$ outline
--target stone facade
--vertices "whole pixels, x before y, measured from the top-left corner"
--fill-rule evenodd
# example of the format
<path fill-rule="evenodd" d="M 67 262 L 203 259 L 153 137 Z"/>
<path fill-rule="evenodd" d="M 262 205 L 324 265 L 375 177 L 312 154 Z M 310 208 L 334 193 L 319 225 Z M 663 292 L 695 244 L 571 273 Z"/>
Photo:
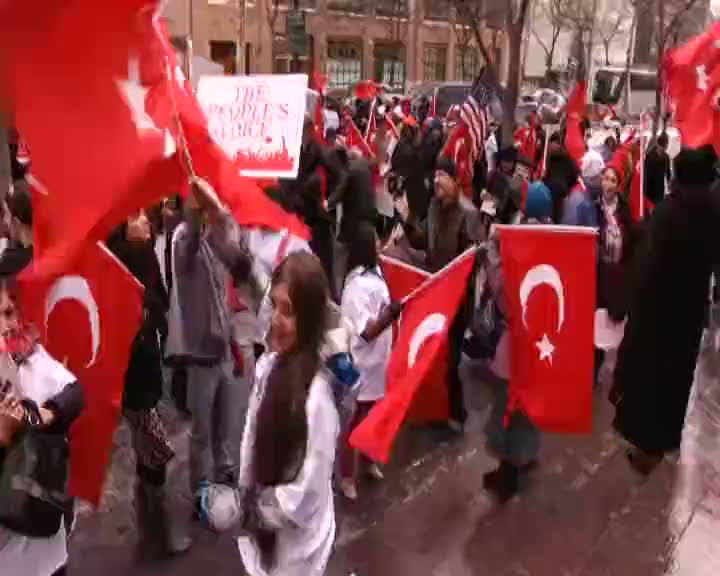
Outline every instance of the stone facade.
<path fill-rule="evenodd" d="M 482 64 L 481 56 L 474 47 L 469 30 L 458 30 L 448 0 L 293 0 L 305 14 L 309 45 L 308 56 L 298 59 L 292 57 L 288 48 L 287 27 L 288 4 L 277 0 L 247 0 L 243 9 L 243 0 L 170 0 L 164 14 L 171 36 L 184 36 L 192 33 L 194 53 L 224 64 L 228 73 L 236 70 L 235 46 L 242 35 L 242 13 L 246 13 L 245 37 L 247 61 L 246 70 L 251 73 L 262 73 L 304 71 L 310 74 L 315 71 L 328 74 L 331 87 L 343 87 L 357 80 L 371 78 L 391 84 L 398 89 L 426 80 L 471 80 Z M 488 46 L 493 47 L 502 58 L 504 37 L 501 32 L 488 29 L 484 32 Z"/>

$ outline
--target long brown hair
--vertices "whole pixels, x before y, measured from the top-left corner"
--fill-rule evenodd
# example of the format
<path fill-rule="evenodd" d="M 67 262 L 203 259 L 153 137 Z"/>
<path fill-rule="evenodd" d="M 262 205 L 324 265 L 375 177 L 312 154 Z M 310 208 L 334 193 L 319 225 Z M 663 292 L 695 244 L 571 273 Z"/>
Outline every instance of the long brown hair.
<path fill-rule="evenodd" d="M 274 272 L 271 286 L 286 285 L 296 322 L 296 348 L 289 354 L 278 358 L 268 378 L 263 398 L 258 409 L 253 463 L 255 484 L 261 486 L 272 486 L 290 482 L 298 475 L 304 459 L 307 440 L 307 425 L 305 404 L 310 386 L 318 368 L 320 347 L 328 324 L 329 312 L 328 308 L 329 286 L 320 261 L 310 253 L 295 253 L 287 257 Z"/>

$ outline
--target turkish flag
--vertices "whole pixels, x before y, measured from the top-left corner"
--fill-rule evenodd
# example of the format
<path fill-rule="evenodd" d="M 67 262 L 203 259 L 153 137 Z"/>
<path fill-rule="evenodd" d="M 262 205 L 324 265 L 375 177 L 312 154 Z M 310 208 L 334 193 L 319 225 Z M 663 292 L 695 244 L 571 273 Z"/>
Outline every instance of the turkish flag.
<path fill-rule="evenodd" d="M 394 346 L 387 370 L 387 385 L 386 396 L 371 411 L 352 433 L 349 439 L 351 446 L 361 451 L 373 460 L 387 463 L 390 457 L 392 445 L 419 391 L 432 374 L 437 361 L 442 361 L 442 351 L 447 350 L 448 332 L 466 293 L 468 278 L 473 268 L 475 253 L 474 248 L 464 253 L 445 268 L 432 276 L 406 302 L 403 310 L 398 338 Z M 445 382 L 444 404 L 447 412 L 447 382 Z"/>
<path fill-rule="evenodd" d="M 529 225 L 525 226 L 498 226 L 511 340 L 512 359 L 508 409 L 508 414 L 517 408 L 521 409 L 535 425 L 546 431 L 564 433 L 589 433 L 592 428 L 592 397 L 594 350 L 594 321 L 596 298 L 596 232 L 590 228 Z"/>
<path fill-rule="evenodd" d="M 370 80 L 365 80 L 357 83 L 355 87 L 355 95 L 357 99 L 362 100 L 370 100 L 374 98 L 378 95 L 378 88 L 374 81 Z"/>
<path fill-rule="evenodd" d="M 380 262 L 383 274 L 389 289 L 392 301 L 401 301 L 409 295 L 431 276 L 430 273 L 405 262 L 385 255 L 380 255 Z"/>
<path fill-rule="evenodd" d="M 143 287 L 102 243 L 85 246 L 70 270 L 61 276 L 25 279 L 21 284 L 21 305 L 24 317 L 39 329 L 42 343 L 53 357 L 65 363 L 83 387 L 86 408 L 70 430 L 70 494 L 98 505 L 101 497 L 106 470 L 111 456 L 114 434 L 121 408 L 125 373 L 128 365 L 131 345 L 140 327 L 143 317 Z"/>
<path fill-rule="evenodd" d="M 569 98 L 567 109 L 567 116 L 565 142 L 567 151 L 577 163 L 579 167 L 582 163 L 582 159 L 586 152 L 586 146 L 581 123 L 586 114 L 587 102 L 587 85 L 585 81 L 578 81 L 575 86 Z"/>
<path fill-rule="evenodd" d="M 463 122 L 457 125 L 451 132 L 441 154 L 444 157 L 451 159 L 455 163 L 458 175 L 458 180 L 461 184 L 464 195 L 470 200 L 472 197 L 472 183 L 474 175 L 474 162 L 471 156 L 470 142 L 470 129 L 467 124 Z"/>
<path fill-rule="evenodd" d="M 27 0 L 0 3 L 0 83 L 7 88 L 15 124 L 31 148 L 34 174 L 51 193 L 47 196 L 52 225 L 46 232 L 50 241 L 46 252 L 36 265 L 47 273 L 59 272 L 71 256 L 78 254 L 84 244 L 102 239 L 130 213 L 177 192 L 185 177 L 175 154 L 173 137 L 154 123 L 145 109 L 145 97 L 150 88 L 150 79 L 142 76 L 149 45 L 154 41 L 152 24 L 159 2 L 151 0 L 131 0 L 98 4 L 95 0 Z M 158 81 L 168 83 L 167 75 Z"/>
<path fill-rule="evenodd" d="M 680 130 L 683 143 L 690 147 L 699 147 L 708 143 L 714 145 L 716 151 L 720 154 L 720 116 L 718 108 L 718 101 L 720 86 L 720 23 L 715 21 L 706 32 L 690 40 L 687 44 L 672 50 L 667 54 L 664 69 L 668 97 L 674 110 L 673 124 Z"/>
<path fill-rule="evenodd" d="M 436 360 L 411 404 L 406 420 L 413 423 L 420 423 L 436 421 L 446 421 L 449 417 L 447 393 L 447 377 L 449 350 L 445 342 L 438 352 Z M 381 255 L 380 262 L 385 280 L 388 286 L 392 300 L 397 301 L 403 300 L 407 297 L 425 281 L 430 277 L 430 273 L 399 260 L 387 256 Z M 397 340 L 402 316 L 394 327 L 395 336 L 393 340 Z M 390 386 L 395 385 L 398 381 L 389 381 L 386 387 L 390 391 Z"/>
<path fill-rule="evenodd" d="M 631 184 L 629 203 L 632 217 L 634 222 L 641 222 L 654 208 L 654 204 L 644 195 L 642 171 L 643 169 L 643 161 L 639 160 L 636 164 Z M 640 157 L 644 159 L 644 150 Z"/>
<path fill-rule="evenodd" d="M 155 122 L 173 134 L 177 142 L 185 169 L 191 164 L 194 173 L 210 182 L 220 198 L 230 209 L 240 226 L 268 228 L 277 232 L 287 230 L 293 235 L 308 239 L 309 232 L 306 226 L 294 215 L 288 213 L 265 193 L 258 181 L 240 175 L 237 165 L 211 137 L 207 119 L 189 83 L 176 63 L 175 54 L 159 20 L 152 20 L 155 43 L 148 46 L 148 51 L 153 56 L 146 59 L 147 67 L 144 71 L 146 76 L 155 80 L 146 100 L 148 112 Z M 160 78 L 170 76 L 170 82 L 161 82 Z"/>
<path fill-rule="evenodd" d="M 359 148 L 367 160 L 373 159 L 376 156 L 349 113 L 345 113 L 345 122 L 347 133 L 345 144 L 346 149 Z"/>

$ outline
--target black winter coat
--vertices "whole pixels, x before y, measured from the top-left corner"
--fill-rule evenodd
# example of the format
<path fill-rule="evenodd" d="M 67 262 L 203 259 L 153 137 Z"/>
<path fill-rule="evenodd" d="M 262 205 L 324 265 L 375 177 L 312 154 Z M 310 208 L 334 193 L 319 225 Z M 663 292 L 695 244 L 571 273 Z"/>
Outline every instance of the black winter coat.
<path fill-rule="evenodd" d="M 708 300 L 711 272 L 720 260 L 716 233 L 720 228 L 720 189 L 673 192 L 655 211 L 638 250 L 636 272 L 624 338 L 619 350 L 614 377 L 619 398 L 614 426 L 628 441 L 649 453 L 660 454 L 678 449 L 703 330 Z"/>
<path fill-rule="evenodd" d="M 132 345 L 130 361 L 126 373 L 123 406 L 131 410 L 147 410 L 155 407 L 161 398 L 163 389 L 162 358 L 158 336 L 164 338 L 167 334 L 167 313 L 169 306 L 169 297 L 163 284 L 159 266 L 152 242 L 137 247 L 131 244 L 124 238 L 124 230 L 116 233 L 108 242 L 108 246 L 144 287 L 144 321 Z"/>

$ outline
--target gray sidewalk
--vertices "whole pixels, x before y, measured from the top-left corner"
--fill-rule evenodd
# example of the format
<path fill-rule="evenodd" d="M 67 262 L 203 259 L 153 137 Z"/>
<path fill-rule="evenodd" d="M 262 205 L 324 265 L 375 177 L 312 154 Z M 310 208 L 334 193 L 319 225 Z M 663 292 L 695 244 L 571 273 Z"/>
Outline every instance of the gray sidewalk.
<path fill-rule="evenodd" d="M 702 353 L 710 369 L 697 386 L 679 460 L 668 459 L 646 480 L 639 479 L 627 466 L 622 443 L 610 429 L 612 411 L 603 389 L 596 394 L 594 432 L 590 437 L 545 437 L 541 464 L 526 494 L 499 509 L 481 489 L 482 475 L 496 464 L 485 451 L 482 429 L 488 410 L 489 395 L 467 366 L 465 372 L 472 414 L 464 439 L 453 442 L 438 442 L 427 429 L 409 429 L 401 436 L 384 484 L 363 485 L 359 502 L 351 504 L 338 499 L 338 544 L 327 575 L 385 576 L 410 574 L 420 576 L 670 576 L 720 575 L 720 475 L 720 384 L 710 376 L 720 372 L 714 337 L 708 337 Z M 231 534 L 214 535 L 196 524 L 192 526 L 196 542 L 189 556 L 158 566 L 137 566 L 133 557 L 135 530 L 132 511 L 133 463 L 126 429 L 119 429 L 112 470 L 101 512 L 82 516 L 73 540 L 70 576 L 156 574 L 225 576 L 243 574 Z M 171 480 L 179 512 L 186 520 L 191 512 L 187 492 L 187 426 L 170 411 L 163 411 L 170 424 L 178 454 Z"/>

